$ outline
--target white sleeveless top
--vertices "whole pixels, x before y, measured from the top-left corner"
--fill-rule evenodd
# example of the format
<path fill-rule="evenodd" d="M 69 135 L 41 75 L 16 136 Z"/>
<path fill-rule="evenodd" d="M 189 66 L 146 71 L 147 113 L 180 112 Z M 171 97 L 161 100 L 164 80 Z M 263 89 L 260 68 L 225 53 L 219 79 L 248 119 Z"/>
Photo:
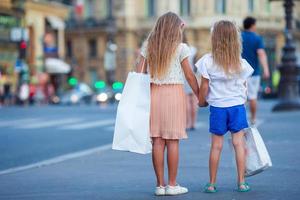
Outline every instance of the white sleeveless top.
<path fill-rule="evenodd" d="M 190 50 L 188 46 L 184 43 L 180 43 L 182 44 L 179 44 L 174 56 L 171 62 L 170 67 L 168 71 L 164 77 L 160 79 L 156 78 L 155 77 L 151 78 L 151 83 L 162 85 L 160 84 L 184 84 L 184 74 L 181 66 L 181 62 L 190 55 Z M 141 54 L 146 60 L 147 58 L 147 42 L 144 42 L 144 43 L 141 49 Z M 148 68 L 150 67 L 152 66 L 148 66 Z"/>

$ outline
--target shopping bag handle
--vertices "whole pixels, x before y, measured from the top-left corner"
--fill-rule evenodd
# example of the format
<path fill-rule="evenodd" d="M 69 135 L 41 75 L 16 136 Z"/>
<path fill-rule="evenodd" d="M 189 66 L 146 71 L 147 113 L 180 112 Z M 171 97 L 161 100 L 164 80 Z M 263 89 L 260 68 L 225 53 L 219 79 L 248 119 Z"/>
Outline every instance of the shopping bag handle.
<path fill-rule="evenodd" d="M 142 59 L 142 68 L 140 73 L 143 73 L 144 71 L 144 67 L 146 58 L 142 57 L 143 61 Z M 147 71 L 146 72 L 147 74 Z"/>

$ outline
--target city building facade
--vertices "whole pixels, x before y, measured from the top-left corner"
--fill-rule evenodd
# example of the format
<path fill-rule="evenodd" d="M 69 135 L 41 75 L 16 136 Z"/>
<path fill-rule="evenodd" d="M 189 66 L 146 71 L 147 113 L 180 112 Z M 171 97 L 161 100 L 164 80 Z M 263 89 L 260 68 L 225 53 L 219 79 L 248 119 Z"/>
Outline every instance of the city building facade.
<path fill-rule="evenodd" d="M 23 30 L 24 24 L 23 18 L 24 12 L 16 5 L 10 0 L 4 0 L 0 2 L 0 94 L 4 94 L 7 93 L 6 96 L 13 91 L 15 91 L 17 85 L 18 77 L 15 71 L 15 63 L 19 56 L 19 47 L 21 38 L 16 38 L 12 37 L 14 31 L 18 32 Z"/>
<path fill-rule="evenodd" d="M 28 30 L 30 38 L 28 48 L 29 46 L 28 53 L 29 51 L 28 61 L 29 65 L 33 66 L 39 71 L 44 71 L 44 59 L 48 53 L 55 53 L 57 57 L 64 59 L 65 55 L 65 21 L 69 15 L 68 7 L 62 4 L 56 2 L 42 1 L 25 1 L 23 6 L 25 14 L 24 17 L 25 25 Z M 47 45 L 49 45 L 53 48 L 56 48 L 51 52 L 47 51 Z"/>
<path fill-rule="evenodd" d="M 281 49 L 283 45 L 284 41 L 283 31 L 284 27 L 284 14 L 282 2 L 278 1 L 272 2 L 268 0 L 189 0 L 78 0 L 69 2 L 72 7 L 71 16 L 67 23 L 66 36 L 66 56 L 73 67 L 74 76 L 92 85 L 97 80 L 106 80 L 105 65 L 105 53 L 110 43 L 116 44 L 116 60 L 115 79 L 119 81 L 125 81 L 128 71 L 132 70 L 134 67 L 139 48 L 153 26 L 157 17 L 168 11 L 172 11 L 179 14 L 186 23 L 186 32 L 189 43 L 198 49 L 197 57 L 199 57 L 210 50 L 210 45 L 209 40 L 211 27 L 214 22 L 221 19 L 228 19 L 236 22 L 241 28 L 243 19 L 247 16 L 253 16 L 257 18 L 257 22 L 258 32 L 264 37 L 265 45 L 271 68 L 274 69 L 280 61 Z M 296 18 L 298 13 L 295 13 Z"/>
<path fill-rule="evenodd" d="M 2 0 L 0 3 L 0 91 L 4 88 L 9 88 L 8 92 L 0 92 L 1 93 L 9 93 L 10 99 L 17 99 L 20 86 L 23 84 L 31 84 L 31 78 L 37 75 L 44 75 L 44 77 L 48 77 L 46 82 L 52 82 L 48 79 L 52 76 L 45 65 L 45 60 L 48 57 L 54 57 L 58 59 L 64 59 L 65 53 L 65 35 L 64 31 L 65 27 L 65 21 L 69 14 L 69 8 L 64 4 L 57 2 L 52 2 L 44 0 Z M 39 84 L 37 79 L 34 84 Z"/>

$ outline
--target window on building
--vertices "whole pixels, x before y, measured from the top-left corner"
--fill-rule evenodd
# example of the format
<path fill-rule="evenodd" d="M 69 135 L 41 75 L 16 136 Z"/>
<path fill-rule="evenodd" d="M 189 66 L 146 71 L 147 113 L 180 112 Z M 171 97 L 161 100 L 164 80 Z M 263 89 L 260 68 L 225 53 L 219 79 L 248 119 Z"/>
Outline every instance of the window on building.
<path fill-rule="evenodd" d="M 89 42 L 89 56 L 90 58 L 94 58 L 97 57 L 97 43 L 96 39 L 90 39 Z"/>
<path fill-rule="evenodd" d="M 269 1 L 266 1 L 265 7 L 266 11 L 266 12 L 270 13 L 271 11 L 271 5 Z"/>
<path fill-rule="evenodd" d="M 67 47 L 67 57 L 71 58 L 73 55 L 72 46 L 72 42 L 69 40 L 68 40 L 66 45 Z"/>
<path fill-rule="evenodd" d="M 248 0 L 248 11 L 249 13 L 253 13 L 254 11 L 254 0 Z"/>
<path fill-rule="evenodd" d="M 95 4 L 94 0 L 88 0 L 86 3 L 86 14 L 87 18 L 93 18 L 94 16 L 94 5 L 95 7 L 94 2 Z"/>
<path fill-rule="evenodd" d="M 180 12 L 181 16 L 190 16 L 190 11 L 191 9 L 190 2 L 191 4 L 190 0 L 180 0 Z"/>
<path fill-rule="evenodd" d="M 215 0 L 215 9 L 216 13 L 221 14 L 225 14 L 226 12 L 226 0 Z"/>
<path fill-rule="evenodd" d="M 112 18 L 113 14 L 113 1 L 111 0 L 106 0 L 107 10 L 107 16 L 108 18 Z"/>
<path fill-rule="evenodd" d="M 156 0 L 147 0 L 147 11 L 148 17 L 152 17 L 156 15 Z"/>

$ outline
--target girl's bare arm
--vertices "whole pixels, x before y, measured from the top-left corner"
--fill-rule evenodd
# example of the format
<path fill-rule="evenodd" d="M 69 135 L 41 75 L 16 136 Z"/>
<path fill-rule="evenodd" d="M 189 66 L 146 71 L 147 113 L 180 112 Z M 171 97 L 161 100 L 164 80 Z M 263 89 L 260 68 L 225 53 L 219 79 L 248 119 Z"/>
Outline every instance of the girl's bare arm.
<path fill-rule="evenodd" d="M 198 97 L 199 101 L 199 105 L 200 107 L 204 107 L 208 106 L 208 103 L 206 102 L 206 98 L 208 94 L 209 86 L 209 80 L 205 78 L 202 75 L 201 77 L 201 83 Z"/>
<path fill-rule="evenodd" d="M 182 68 L 186 79 L 191 87 L 196 96 L 200 95 L 199 94 L 199 88 L 197 80 L 195 76 L 189 63 L 188 58 L 185 58 L 181 63 Z"/>

